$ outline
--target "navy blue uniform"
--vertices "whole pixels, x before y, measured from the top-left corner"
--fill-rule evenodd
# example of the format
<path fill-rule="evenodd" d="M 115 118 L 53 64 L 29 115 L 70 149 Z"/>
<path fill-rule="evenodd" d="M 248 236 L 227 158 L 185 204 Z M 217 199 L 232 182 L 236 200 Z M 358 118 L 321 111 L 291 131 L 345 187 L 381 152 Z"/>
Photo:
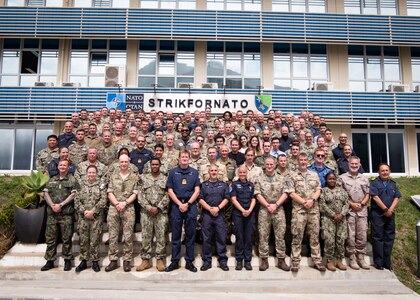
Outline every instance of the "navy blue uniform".
<path fill-rule="evenodd" d="M 58 158 L 56 159 L 54 159 L 48 164 L 47 169 L 50 178 L 59 174 L 58 166 L 60 159 Z M 74 163 L 70 162 L 69 163 L 69 168 L 68 173 L 70 173 L 73 175 L 74 175 L 76 170 L 76 166 Z"/>
<path fill-rule="evenodd" d="M 58 148 L 64 147 L 68 147 L 71 145 L 73 141 L 76 141 L 76 137 L 74 133 L 70 133 L 72 134 L 62 134 L 58 136 Z"/>
<path fill-rule="evenodd" d="M 172 230 L 172 262 L 179 262 L 180 257 L 182 226 L 185 222 L 185 241 L 186 249 L 185 260 L 188 262 L 193 262 L 195 257 L 194 252 L 194 246 L 197 217 L 198 213 L 197 208 L 196 201 L 190 205 L 187 211 L 183 213 L 181 213 L 178 206 L 172 201 L 170 219 Z M 169 171 L 168 178 L 166 185 L 167 188 L 171 188 L 177 197 L 182 203 L 186 203 L 194 193 L 195 187 L 200 186 L 199 174 L 197 170 L 191 167 L 182 170 L 179 166 Z"/>
<path fill-rule="evenodd" d="M 237 262 L 241 262 L 245 259 L 245 262 L 250 262 L 252 257 L 252 238 L 255 231 L 255 214 L 253 210 L 248 217 L 244 217 L 241 212 L 234 206 L 232 214 L 234 228 L 233 228 L 236 240 L 235 245 L 235 257 Z M 252 198 L 254 198 L 254 186 L 250 181 L 242 182 L 238 180 L 232 183 L 231 188 L 230 196 L 236 196 L 237 200 L 244 209 L 248 210 L 251 205 Z"/>
<path fill-rule="evenodd" d="M 383 211 L 372 198 L 371 203 L 371 212 L 372 246 L 374 263 L 378 267 L 391 268 L 391 254 L 395 237 L 395 215 L 393 214 L 389 217 L 383 216 Z M 370 185 L 370 192 L 371 196 L 378 196 L 388 209 L 392 205 L 394 198 L 400 198 L 401 194 L 395 182 L 391 180 L 384 182 L 378 176 Z"/>
<path fill-rule="evenodd" d="M 218 257 L 219 265 L 223 266 L 227 264 L 226 246 L 227 230 L 224 214 L 224 210 L 220 210 L 217 216 L 213 216 L 208 210 L 203 209 L 202 214 L 202 236 L 203 240 L 202 251 L 202 256 L 203 264 L 211 266 L 212 254 L 211 242 L 214 231 L 216 235 L 216 249 Z M 229 199 L 229 190 L 228 186 L 225 182 L 219 181 L 214 182 L 208 181 L 202 182 L 199 199 L 205 201 L 210 207 L 218 207 L 224 199 Z"/>
<path fill-rule="evenodd" d="M 144 173 L 143 172 L 144 165 L 149 161 L 150 161 L 153 156 L 153 152 L 149 150 L 144 148 L 141 150 L 137 148 L 136 150 L 131 151 L 129 155 L 132 163 L 136 165 L 140 174 Z"/>

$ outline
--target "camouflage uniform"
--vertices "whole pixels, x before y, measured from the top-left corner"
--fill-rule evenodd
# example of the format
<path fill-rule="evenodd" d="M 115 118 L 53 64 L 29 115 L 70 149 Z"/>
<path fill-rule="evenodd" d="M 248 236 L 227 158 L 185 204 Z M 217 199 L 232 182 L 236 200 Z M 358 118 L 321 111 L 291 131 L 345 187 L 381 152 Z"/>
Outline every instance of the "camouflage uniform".
<path fill-rule="evenodd" d="M 290 158 L 292 157 L 288 157 L 287 160 L 287 168 L 289 171 L 296 172 L 298 169 L 298 161 L 295 159 Z"/>
<path fill-rule="evenodd" d="M 170 165 L 171 161 L 160 158 L 161 161 L 160 172 L 166 176 L 168 175 L 169 170 L 177 166 L 175 165 Z M 143 174 L 150 174 L 151 172 L 150 161 L 149 161 L 144 165 Z"/>
<path fill-rule="evenodd" d="M 361 210 L 357 211 L 350 210 L 347 217 L 348 227 L 348 235 L 346 252 L 349 256 L 353 254 L 366 254 L 368 223 L 368 210 L 367 206 L 363 206 Z M 361 203 L 368 192 L 369 194 L 369 181 L 365 176 L 359 173 L 357 176 L 353 177 L 348 172 L 341 175 L 338 179 L 337 184 L 341 184 L 342 186 L 348 193 L 352 202 Z"/>
<path fill-rule="evenodd" d="M 139 136 L 143 136 L 145 139 L 145 148 L 147 148 L 149 150 L 154 151 L 153 146 L 154 148 L 155 139 L 154 135 L 152 133 L 148 133 L 144 134 L 141 132 L 137 135 Z"/>
<path fill-rule="evenodd" d="M 86 180 L 83 180 L 80 184 L 80 188 L 77 193 L 75 199 L 75 208 L 78 215 L 78 228 L 80 243 L 80 260 L 86 260 L 99 261 L 99 248 L 101 239 L 102 227 L 103 213 L 107 203 L 107 198 L 105 185 L 99 181 L 95 181 L 94 183 L 90 183 Z M 84 212 L 87 210 L 94 210 L 94 219 L 89 219 L 84 217 Z"/>
<path fill-rule="evenodd" d="M 107 166 L 109 166 L 114 162 L 116 161 L 117 157 L 117 147 L 111 144 L 105 145 L 104 143 L 100 143 L 97 147 L 97 152 L 98 160 L 100 161 Z"/>
<path fill-rule="evenodd" d="M 109 166 L 108 167 L 107 176 L 108 182 L 110 176 L 115 173 L 119 174 L 120 169 L 119 166 L 119 161 L 115 161 Z M 129 172 L 134 174 L 136 175 L 140 174 L 136 165 L 132 163 L 131 162 L 128 166 L 128 168 Z"/>
<path fill-rule="evenodd" d="M 122 147 L 122 145 L 126 144 L 128 140 L 129 139 L 125 136 L 123 135 L 119 136 L 115 136 L 115 134 L 112 138 L 112 144 L 118 148 Z"/>
<path fill-rule="evenodd" d="M 199 167 L 200 181 L 203 182 L 209 180 L 210 177 L 209 172 L 209 168 L 212 164 L 206 159 Z M 227 183 L 228 180 L 226 166 L 218 161 L 214 162 L 214 163 L 218 168 L 218 173 L 217 180 Z"/>
<path fill-rule="evenodd" d="M 308 162 L 311 163 L 312 163 L 314 155 L 314 152 L 317 147 L 313 142 L 309 147 L 306 143 L 302 143 L 304 144 L 301 144 L 301 148 L 300 152 L 303 153 L 307 154 L 308 158 Z"/>
<path fill-rule="evenodd" d="M 95 147 L 99 144 L 100 144 L 102 139 L 98 136 L 92 136 L 88 135 L 85 137 L 85 141 L 89 148 L 90 147 Z"/>
<path fill-rule="evenodd" d="M 108 182 L 107 175 L 108 169 L 104 164 L 97 160 L 94 164 L 88 161 L 81 162 L 78 166 L 74 175 L 76 179 L 79 183 L 79 185 L 82 181 L 87 180 L 86 173 L 87 167 L 91 165 L 92 165 L 96 166 L 97 170 L 97 179 L 103 183 L 107 183 Z"/>
<path fill-rule="evenodd" d="M 47 215 L 46 232 L 45 234 L 47 246 L 45 256 L 44 256 L 47 261 L 52 261 L 56 259 L 57 247 L 57 241 L 60 231 L 63 240 L 62 251 L 62 255 L 64 259 L 73 259 L 72 250 L 72 239 L 74 226 L 73 221 L 74 209 L 73 202 L 70 203 L 62 207 L 61 212 L 57 213 L 54 213 L 50 206 L 47 207 Z M 59 204 L 63 201 L 70 195 L 76 192 L 77 188 L 77 182 L 73 175 L 69 173 L 62 179 L 60 179 L 59 175 L 51 177 L 44 191 L 48 193 L 51 199 L 54 204 Z"/>
<path fill-rule="evenodd" d="M 305 229 L 307 229 L 311 251 L 311 256 L 315 264 L 316 263 L 320 263 L 322 259 L 321 255 L 319 239 L 320 225 L 320 214 L 318 201 L 314 201 L 313 207 L 309 209 L 306 208 L 302 205 L 293 200 L 292 217 L 292 234 L 293 238 L 292 243 L 292 262 L 300 262 L 301 258 L 301 246 Z M 295 172 L 292 178 L 293 185 L 296 193 L 300 195 L 305 200 L 309 200 L 316 189 L 321 189 L 321 185 L 317 172 L 307 170 L 306 176 L 299 171 Z"/>
<path fill-rule="evenodd" d="M 133 203 L 129 203 L 124 211 L 120 212 L 112 205 L 110 206 L 107 218 L 109 237 L 109 249 L 108 253 L 110 261 L 118 259 L 118 239 L 121 226 L 124 238 L 123 261 L 131 261 L 133 250 L 133 232 L 135 220 L 135 211 Z M 110 177 L 109 185 L 107 193 L 113 193 L 118 202 L 123 202 L 133 194 L 138 194 L 138 176 L 130 172 L 127 178 L 122 179 L 119 172 L 114 172 Z"/>
<path fill-rule="evenodd" d="M 123 147 L 128 149 L 129 151 L 130 152 L 136 149 L 137 149 L 137 145 L 135 140 L 133 144 L 128 138 L 121 146 L 120 149 L 123 148 Z"/>
<path fill-rule="evenodd" d="M 248 171 L 247 180 L 254 184 L 255 184 L 256 180 L 263 174 L 263 170 L 262 168 L 257 166 L 254 163 L 250 168 L 245 162 L 244 164 L 239 167 L 243 166 L 246 167 Z M 238 175 L 236 174 L 234 179 L 235 181 L 238 180 Z"/>
<path fill-rule="evenodd" d="M 201 165 L 205 163 L 206 163 L 207 159 L 200 156 L 201 157 L 196 158 L 190 157 L 189 164 L 190 167 L 197 169 L 195 170 L 199 170 Z"/>
<path fill-rule="evenodd" d="M 340 258 L 344 257 L 344 246 L 347 235 L 347 226 L 346 215 L 349 210 L 348 200 L 349 196 L 345 190 L 341 187 L 338 186 L 332 189 L 327 187 L 323 188 L 320 198 L 319 203 L 321 215 L 321 235 L 325 242 L 324 247 L 325 255 L 328 260 L 332 260 L 334 258 Z M 336 213 L 344 216 L 342 222 L 338 224 L 335 223 L 333 219 Z"/>
<path fill-rule="evenodd" d="M 286 258 L 286 250 L 284 237 L 286 229 L 286 221 L 283 206 L 278 207 L 274 214 L 269 213 L 266 207 L 260 205 L 258 216 L 259 248 L 259 254 L 261 258 L 268 258 L 269 252 L 269 238 L 271 226 L 273 226 L 275 238 L 276 254 L 278 258 Z M 283 193 L 289 193 L 293 191 L 290 183 L 288 183 L 286 177 L 281 176 L 275 172 L 273 176 L 269 176 L 264 174 L 257 178 L 255 186 L 255 195 L 261 195 L 270 204 L 274 204 L 280 198 Z"/>
<path fill-rule="evenodd" d="M 168 225 L 168 211 L 169 199 L 166 193 L 166 185 L 167 177 L 161 173 L 156 178 L 150 174 L 144 174 L 142 182 L 139 188 L 138 196 L 138 200 L 142 208 L 141 213 L 142 235 L 142 242 L 141 257 L 144 259 L 151 259 L 153 235 L 156 237 L 156 249 L 155 251 L 157 259 L 162 259 L 166 257 L 166 232 Z M 157 207 L 159 211 L 157 215 L 153 216 L 148 211 L 153 207 Z"/>
<path fill-rule="evenodd" d="M 44 172 L 47 171 L 48 164 L 54 159 L 58 159 L 59 157 L 59 148 L 54 148 L 56 149 L 50 150 L 47 146 L 47 148 L 40 150 L 37 156 L 36 165 L 36 169 L 40 169 Z"/>
<path fill-rule="evenodd" d="M 69 146 L 69 155 L 71 159 L 76 165 L 77 166 L 82 162 L 87 160 L 88 145 L 85 142 L 81 144 L 76 142 L 73 142 L 73 144 Z"/>
<path fill-rule="evenodd" d="M 269 155 L 262 154 L 264 155 L 258 156 L 254 159 L 254 164 L 259 167 L 265 172 L 265 160 L 267 157 L 271 157 L 271 155 L 267 154 Z"/>
<path fill-rule="evenodd" d="M 230 158 L 229 158 L 225 161 L 224 162 L 221 158 L 217 161 L 220 163 L 224 165 L 226 169 L 228 181 L 231 183 L 235 175 L 235 173 L 237 166 L 236 161 Z"/>

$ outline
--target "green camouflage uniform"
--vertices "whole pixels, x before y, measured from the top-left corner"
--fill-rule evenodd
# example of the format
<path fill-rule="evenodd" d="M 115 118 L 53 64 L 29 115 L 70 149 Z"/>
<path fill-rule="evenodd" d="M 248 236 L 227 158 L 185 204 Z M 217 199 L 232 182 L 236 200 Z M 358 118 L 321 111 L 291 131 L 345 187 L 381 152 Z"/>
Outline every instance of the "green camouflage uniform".
<path fill-rule="evenodd" d="M 118 259 L 118 240 L 120 229 L 122 229 L 124 239 L 123 258 L 124 261 L 131 261 L 133 250 L 133 232 L 135 221 L 135 211 L 133 203 L 129 203 L 124 211 L 120 212 L 112 205 L 110 205 L 107 218 L 109 237 L 109 249 L 108 253 L 110 261 Z M 107 193 L 113 193 L 118 201 L 119 202 L 123 202 L 133 194 L 138 194 L 138 176 L 130 172 L 127 178 L 122 179 L 119 172 L 115 172 L 110 175 L 109 185 Z"/>
<path fill-rule="evenodd" d="M 160 158 L 161 164 L 160 168 L 160 172 L 166 176 L 168 175 L 169 170 L 175 167 L 176 167 L 176 165 L 174 166 L 170 164 L 173 163 L 169 160 L 166 160 L 162 158 Z M 144 165 L 143 174 L 150 174 L 151 172 L 150 161 L 149 161 Z"/>
<path fill-rule="evenodd" d="M 300 152 L 303 153 L 307 154 L 308 158 L 308 162 L 310 165 L 313 161 L 314 156 L 314 152 L 317 147 L 313 142 L 309 147 L 306 143 L 302 143 L 304 144 L 301 144 L 301 148 Z"/>
<path fill-rule="evenodd" d="M 142 244 L 141 257 L 144 259 L 151 259 L 153 235 L 156 237 L 156 258 L 161 259 L 166 258 L 166 232 L 168 225 L 168 211 L 169 199 L 166 193 L 166 185 L 167 177 L 161 173 L 157 178 L 153 177 L 151 173 L 143 175 L 142 183 L 139 188 L 138 198 L 141 208 L 142 240 Z M 157 215 L 153 216 L 148 211 L 153 207 L 157 207 L 159 211 Z"/>
<path fill-rule="evenodd" d="M 200 181 L 203 182 L 209 180 L 210 177 L 209 172 L 209 168 L 212 164 L 206 159 L 207 160 L 203 160 L 202 164 L 200 165 L 199 166 Z M 218 161 L 217 161 L 213 164 L 218 167 L 218 173 L 217 180 L 227 183 L 228 181 L 226 166 Z"/>
<path fill-rule="evenodd" d="M 99 144 L 100 144 L 102 140 L 101 137 L 97 136 L 92 136 L 89 135 L 85 136 L 85 141 L 89 148 L 90 147 L 95 147 Z"/>
<path fill-rule="evenodd" d="M 79 184 L 85 180 L 87 180 L 86 171 L 87 171 L 87 167 L 92 165 L 96 166 L 97 170 L 97 179 L 103 183 L 107 183 L 108 182 L 107 175 L 108 169 L 104 164 L 97 160 L 95 163 L 91 163 L 88 161 L 81 162 L 77 167 L 76 171 L 74 176 L 79 183 Z"/>
<path fill-rule="evenodd" d="M 232 181 L 235 175 L 235 173 L 237 166 L 236 161 L 230 158 L 229 158 L 225 161 L 224 162 L 221 158 L 217 161 L 219 162 L 225 166 L 227 173 L 227 177 L 229 182 L 233 182 Z"/>
<path fill-rule="evenodd" d="M 78 215 L 78 228 L 80 243 L 80 260 L 86 260 L 99 261 L 99 248 L 101 239 L 103 215 L 107 202 L 107 198 L 105 185 L 100 181 L 98 180 L 90 184 L 87 180 L 84 180 L 79 183 L 80 187 L 75 198 L 75 208 Z M 87 210 L 94 210 L 94 219 L 89 219 L 84 217 L 84 212 Z"/>
<path fill-rule="evenodd" d="M 302 205 L 293 200 L 292 219 L 292 234 L 293 238 L 292 243 L 292 261 L 300 262 L 301 258 L 301 246 L 305 229 L 307 230 L 311 251 L 311 256 L 314 262 L 317 263 L 322 261 L 319 239 L 320 223 L 320 214 L 318 201 L 314 201 L 313 207 L 309 209 L 306 208 Z M 316 172 L 307 170 L 306 176 L 299 171 L 295 172 L 292 180 L 295 192 L 301 196 L 305 200 L 310 200 L 316 189 L 321 189 L 321 185 L 318 174 Z"/>
<path fill-rule="evenodd" d="M 245 163 L 243 164 L 237 168 L 235 176 L 234 181 L 238 180 L 239 176 L 238 178 L 237 169 L 238 171 L 239 167 L 243 166 L 248 170 L 247 179 L 249 181 L 254 184 L 255 184 L 257 179 L 264 173 L 262 168 L 254 164 L 250 167 Z"/>
<path fill-rule="evenodd" d="M 58 159 L 59 157 L 59 148 L 54 148 L 56 149 L 50 150 L 47 146 L 47 148 L 40 150 L 37 156 L 36 165 L 36 169 L 40 169 L 44 172 L 48 171 L 47 170 L 48 164 L 54 159 Z"/>
<path fill-rule="evenodd" d="M 82 144 L 75 142 L 73 142 L 69 147 L 69 155 L 73 163 L 77 166 L 82 162 L 87 160 L 87 154 L 89 146 L 84 142 Z"/>
<path fill-rule="evenodd" d="M 107 166 L 110 166 L 112 163 L 116 161 L 117 157 L 117 151 L 118 151 L 116 146 L 112 145 L 112 143 L 105 145 L 104 143 L 100 143 L 97 147 L 97 156 L 99 161 L 100 161 Z"/>
<path fill-rule="evenodd" d="M 286 221 L 283 206 L 278 207 L 274 214 L 269 213 L 266 207 L 260 205 L 258 216 L 259 248 L 259 254 L 261 258 L 268 258 L 269 252 L 269 238 L 271 226 L 273 226 L 275 238 L 276 254 L 278 258 L 286 258 L 286 250 L 284 237 L 286 230 Z M 281 176 L 275 172 L 273 176 L 269 176 L 264 174 L 257 178 L 255 186 L 255 196 L 260 195 L 270 204 L 275 204 L 283 193 L 289 193 L 293 191 L 291 184 L 286 177 Z"/>
<path fill-rule="evenodd" d="M 325 242 L 324 247 L 325 256 L 328 260 L 332 260 L 334 258 L 340 258 L 344 257 L 344 246 L 347 235 L 347 225 L 346 216 L 349 210 L 349 206 L 348 202 L 349 196 L 347 192 L 341 187 L 338 186 L 333 189 L 327 187 L 323 188 L 319 202 L 321 215 L 321 235 Z M 333 219 L 335 214 L 340 214 L 344 216 L 342 222 L 338 224 L 335 223 Z"/>
<path fill-rule="evenodd" d="M 57 213 L 54 213 L 50 206 L 47 207 L 46 242 L 47 246 L 45 256 L 46 261 L 52 261 L 56 259 L 57 241 L 60 231 L 63 240 L 62 251 L 62 255 L 64 259 L 73 259 L 72 250 L 72 239 L 74 227 L 73 221 L 74 209 L 73 202 L 70 203 L 62 207 L 61 212 Z M 47 192 L 54 204 L 59 204 L 77 190 L 77 182 L 73 175 L 69 173 L 62 179 L 60 179 L 59 175 L 51 177 L 44 191 Z"/>

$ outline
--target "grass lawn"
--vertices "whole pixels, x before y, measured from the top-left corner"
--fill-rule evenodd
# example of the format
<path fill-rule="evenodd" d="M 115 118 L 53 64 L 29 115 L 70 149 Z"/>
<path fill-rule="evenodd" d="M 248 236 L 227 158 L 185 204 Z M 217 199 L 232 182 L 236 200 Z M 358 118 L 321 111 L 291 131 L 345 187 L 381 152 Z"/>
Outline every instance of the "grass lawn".
<path fill-rule="evenodd" d="M 420 294 L 420 281 L 417 275 L 416 223 L 420 216 L 420 212 L 415 205 L 411 202 L 410 197 L 412 195 L 420 194 L 420 177 L 402 177 L 395 179 L 403 195 L 403 197 L 396 211 L 396 222 L 397 230 L 393 253 L 393 263 L 394 271 L 400 281 L 413 290 Z M 23 190 L 20 184 L 19 177 L 7 176 L 0 176 L 0 259 L 14 243 L 14 232 L 11 223 L 11 219 L 13 215 L 13 203 L 19 203 L 22 205 L 22 198 Z"/>

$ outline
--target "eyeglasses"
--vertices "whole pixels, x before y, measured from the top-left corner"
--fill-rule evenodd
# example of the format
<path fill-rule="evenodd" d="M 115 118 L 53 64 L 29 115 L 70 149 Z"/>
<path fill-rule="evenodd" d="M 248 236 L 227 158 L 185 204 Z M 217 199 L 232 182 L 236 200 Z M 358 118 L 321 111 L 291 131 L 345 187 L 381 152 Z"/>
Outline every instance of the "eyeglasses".
<path fill-rule="evenodd" d="M 200 139 L 198 139 L 197 142 L 204 142 L 204 140 Z"/>
<path fill-rule="evenodd" d="M 326 156 L 323 154 L 317 154 L 316 157 L 323 158 Z"/>
<path fill-rule="evenodd" d="M 189 132 L 189 130 L 187 129 L 182 129 L 181 132 Z"/>

